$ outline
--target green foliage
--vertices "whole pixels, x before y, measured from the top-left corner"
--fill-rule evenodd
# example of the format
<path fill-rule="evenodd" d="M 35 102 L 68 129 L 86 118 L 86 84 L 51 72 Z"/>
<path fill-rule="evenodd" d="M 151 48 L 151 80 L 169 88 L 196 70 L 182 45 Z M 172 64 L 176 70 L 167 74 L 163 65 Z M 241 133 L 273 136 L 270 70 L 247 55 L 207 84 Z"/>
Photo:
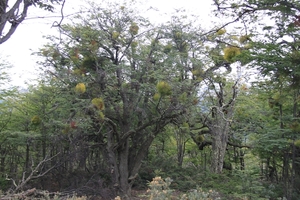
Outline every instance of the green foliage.
<path fill-rule="evenodd" d="M 191 190 L 187 193 L 182 195 L 181 200 L 187 200 L 185 199 L 192 200 L 209 200 L 213 199 L 216 200 L 220 200 L 221 198 L 218 193 L 212 190 L 210 190 L 206 192 L 201 189 L 203 188 L 196 188 L 198 189 L 193 189 Z"/>
<path fill-rule="evenodd" d="M 261 200 L 269 198 L 265 192 L 267 191 L 259 180 L 259 170 L 257 169 L 251 169 L 253 170 L 245 171 L 235 171 L 233 174 L 233 180 L 230 184 L 234 185 L 234 190 L 232 187 L 233 194 L 235 197 L 253 199 L 261 199 Z M 243 180 L 244 181 L 239 181 L 239 180 Z"/>
<path fill-rule="evenodd" d="M 150 193 L 150 199 L 156 200 L 165 199 L 170 199 L 172 195 L 172 191 L 173 192 L 169 187 L 171 185 L 172 179 L 168 178 L 167 177 L 164 181 L 161 177 L 156 177 L 149 183 Z"/>
<path fill-rule="evenodd" d="M 40 0 L 36 1 L 32 4 L 35 6 L 37 6 L 42 9 L 45 10 L 52 12 L 53 12 L 55 8 L 54 9 L 54 5 L 59 4 L 63 3 L 62 2 L 62 0 L 50 0 L 48 4 L 48 2 L 46 3 L 42 1 L 38 1 Z"/>
<path fill-rule="evenodd" d="M 168 96 L 172 94 L 171 86 L 166 82 L 165 81 L 162 81 L 158 82 L 156 86 L 157 90 L 158 91 L 160 95 L 164 96 Z"/>
<path fill-rule="evenodd" d="M 137 177 L 140 164 L 147 155 L 147 150 L 155 138 L 163 139 L 163 131 L 177 119 L 183 122 L 185 111 L 191 107 L 196 87 L 189 75 L 190 71 L 189 66 L 194 62 L 194 58 L 188 53 L 191 42 L 196 43 L 199 39 L 191 36 L 195 34 L 182 31 L 175 42 L 173 32 L 176 27 L 172 22 L 162 27 L 156 27 L 129 6 L 121 6 L 115 3 L 105 2 L 110 5 L 106 8 L 92 3 L 87 15 L 76 16 L 74 20 L 79 23 L 64 24 L 62 34 L 68 36 L 57 45 L 54 38 L 39 54 L 45 59 L 43 65 L 51 68 L 51 73 L 47 75 L 44 81 L 59 88 L 60 94 L 52 100 L 51 104 L 59 102 L 58 108 L 49 116 L 47 108 L 41 118 L 43 123 L 40 128 L 48 131 L 42 132 L 48 143 L 43 147 L 47 150 L 59 148 L 61 152 L 69 152 L 77 155 L 81 159 L 74 161 L 69 161 L 70 166 L 74 166 L 73 170 L 83 170 L 87 165 L 92 174 L 103 170 L 102 178 L 105 182 L 105 187 L 114 188 L 116 193 L 120 192 L 120 198 L 131 186 L 131 179 Z M 181 145 L 188 137 L 189 127 L 180 127 Z M 50 140 L 60 138 L 58 144 L 53 144 Z M 171 144 L 176 147 L 178 141 L 173 138 Z M 61 161 L 69 157 L 64 153 L 60 157 Z M 72 128 L 72 122 L 76 122 L 76 128 Z M 124 188 L 112 187 L 117 184 Z M 54 118 L 62 123 L 54 123 Z M 168 152 L 176 152 L 176 148 Z M 196 48 L 193 52 L 200 52 Z M 76 144 L 83 144 L 78 148 Z M 125 167 L 123 172 L 121 166 Z"/>
<path fill-rule="evenodd" d="M 40 55 L 46 60 L 40 65 L 48 68 L 41 82 L 24 93 L 19 94 L 9 90 L 4 90 L 1 97 L 0 146 L 1 158 L 5 158 L 0 173 L 1 177 L 7 174 L 17 181 L 22 179 L 23 172 L 28 172 L 32 163 L 37 163 L 49 155 L 56 155 L 50 163 L 44 166 L 45 171 L 55 165 L 55 171 L 40 182 L 50 180 L 52 189 L 79 188 L 94 183 L 102 183 L 95 186 L 104 199 L 112 199 L 112 195 L 103 196 L 105 192 L 116 186 L 124 187 L 110 193 L 122 195 L 131 185 L 142 188 L 150 186 L 150 199 L 209 199 L 221 197 L 225 199 L 256 199 L 283 198 L 284 194 L 297 196 L 299 147 L 299 57 L 299 37 L 292 17 L 295 12 L 294 2 L 285 8 L 281 2 L 253 1 L 246 1 L 239 2 L 219 2 L 218 8 L 223 10 L 222 14 L 243 19 L 244 26 L 239 33 L 225 31 L 225 28 L 207 31 L 194 26 L 192 20 L 188 22 L 181 16 L 173 16 L 169 22 L 157 28 L 130 6 L 122 6 L 109 2 L 107 8 L 93 4 L 87 14 L 76 16 L 73 23 L 62 25 L 61 33 L 64 39 L 57 42 L 58 38 L 50 37 L 51 42 L 42 49 Z M 225 163 L 234 168 L 219 174 L 209 173 L 209 166 L 212 162 L 214 151 L 210 146 L 214 141 L 216 133 L 221 133 L 227 129 L 222 141 L 228 142 L 228 146 L 224 149 Z M 267 78 L 259 83 L 250 83 L 238 76 L 240 82 L 231 81 L 231 63 L 239 65 L 258 68 Z M 259 10 L 264 10 L 276 20 L 273 27 L 260 27 L 264 35 L 259 37 L 256 32 L 247 26 L 249 22 L 257 22 Z M 0 185 L 6 188 L 11 185 L 0 178 Z M 283 41 L 284 35 L 293 38 L 293 42 Z M 292 175 L 296 175 L 294 185 L 290 187 Z M 259 7 L 255 12 L 249 11 L 254 5 Z M 33 186 L 41 183 L 37 180 L 29 183 Z M 187 194 L 174 196 L 174 191 Z M 0 77 L 6 83 L 5 72 Z M 217 127 L 222 127 L 219 132 L 213 132 Z M 159 177 L 171 177 L 164 180 Z"/>
<path fill-rule="evenodd" d="M 2 195 L 2 191 L 6 191 L 10 188 L 10 184 L 8 180 L 7 181 L 5 177 L 1 177 L 0 180 L 0 189 L 1 187 L 0 194 L 0 198 Z"/>
<path fill-rule="evenodd" d="M 149 184 L 149 189 L 150 197 L 148 197 L 152 200 L 170 199 L 191 200 L 207 200 L 214 199 L 216 200 L 221 199 L 215 191 L 211 190 L 207 191 L 209 192 L 204 192 L 201 188 L 193 189 L 192 189 L 188 192 L 186 194 L 182 194 L 181 196 L 176 195 L 176 197 L 173 193 L 173 190 L 169 189 L 173 179 L 167 178 L 164 181 L 161 177 L 155 177 Z"/>

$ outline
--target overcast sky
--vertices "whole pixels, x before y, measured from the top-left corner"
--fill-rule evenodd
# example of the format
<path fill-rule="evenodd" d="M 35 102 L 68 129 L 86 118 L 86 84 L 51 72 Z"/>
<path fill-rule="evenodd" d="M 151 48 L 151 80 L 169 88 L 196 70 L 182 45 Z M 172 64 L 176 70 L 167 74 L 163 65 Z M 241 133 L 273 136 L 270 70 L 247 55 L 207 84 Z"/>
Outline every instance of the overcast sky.
<path fill-rule="evenodd" d="M 14 67 L 8 71 L 11 73 L 12 84 L 15 85 L 25 87 L 24 82 L 36 78 L 38 73 L 37 58 L 31 55 L 32 53 L 37 51 L 47 41 L 42 37 L 49 34 L 54 35 L 58 33 L 56 29 L 51 27 L 54 21 L 59 21 L 61 18 L 48 18 L 36 19 L 35 16 L 57 16 L 57 14 L 47 13 L 35 8 L 31 8 L 27 20 L 22 24 L 21 24 L 9 40 L 0 45 L 0 57 L 3 63 L 7 61 Z M 183 8 L 187 10 L 189 14 L 195 14 L 201 17 L 199 21 L 210 23 L 210 9 L 212 2 L 211 0 L 143 0 L 143 6 L 151 6 L 159 9 L 161 13 L 149 13 L 149 17 L 153 20 L 160 22 L 163 19 L 167 19 L 167 16 L 175 10 L 173 9 Z M 81 0 L 66 0 L 64 11 L 65 15 L 76 13 L 85 1 Z M 101 2 L 96 0 L 94 1 Z"/>

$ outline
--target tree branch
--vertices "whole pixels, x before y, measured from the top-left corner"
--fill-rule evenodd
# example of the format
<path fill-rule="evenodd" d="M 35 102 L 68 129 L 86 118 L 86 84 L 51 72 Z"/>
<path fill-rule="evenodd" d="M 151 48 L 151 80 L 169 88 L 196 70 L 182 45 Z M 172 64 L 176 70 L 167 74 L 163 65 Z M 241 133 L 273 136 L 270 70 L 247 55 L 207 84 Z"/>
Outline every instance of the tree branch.
<path fill-rule="evenodd" d="M 33 166 L 32 165 L 31 170 L 31 171 L 27 178 L 26 177 L 26 172 L 23 172 L 22 179 L 19 183 L 19 184 L 16 183 L 14 179 L 6 177 L 6 180 L 10 180 L 12 181 L 15 188 L 13 191 L 15 192 L 23 188 L 25 184 L 27 184 L 31 179 L 35 179 L 41 177 L 45 175 L 55 167 L 55 166 L 50 167 L 50 168 L 43 172 L 39 173 L 38 173 L 41 168 L 42 168 L 45 163 L 52 160 L 52 158 L 56 157 L 59 154 L 57 154 L 49 158 L 45 157 L 43 160 L 39 162 L 37 166 L 33 168 Z M 32 164 L 33 165 L 33 162 Z"/>
<path fill-rule="evenodd" d="M 159 123 L 160 121 L 174 118 L 184 113 L 183 112 L 182 110 L 181 112 L 173 114 L 173 115 L 162 117 L 161 116 L 153 119 L 142 125 L 138 127 L 134 130 L 131 130 L 125 133 L 121 136 L 119 142 L 115 144 L 113 148 L 114 150 L 118 149 L 121 145 L 123 145 L 127 138 L 131 136 L 131 135 L 136 133 L 147 128 L 148 127 L 155 124 Z"/>
<path fill-rule="evenodd" d="M 64 14 L 63 11 L 65 3 L 65 0 L 63 0 L 60 12 L 61 14 L 61 19 L 59 23 L 58 23 L 55 21 L 52 26 L 53 27 L 60 27 L 62 22 L 64 18 Z"/>

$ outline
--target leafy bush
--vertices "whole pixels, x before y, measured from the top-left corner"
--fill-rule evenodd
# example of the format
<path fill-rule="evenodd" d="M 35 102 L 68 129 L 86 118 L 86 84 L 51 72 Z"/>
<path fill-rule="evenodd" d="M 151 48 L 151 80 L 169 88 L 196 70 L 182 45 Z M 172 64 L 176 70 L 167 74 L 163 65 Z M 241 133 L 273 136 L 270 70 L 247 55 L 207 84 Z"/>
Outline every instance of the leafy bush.
<path fill-rule="evenodd" d="M 207 192 L 203 191 L 202 188 L 199 188 L 191 190 L 188 193 L 181 196 L 180 200 L 212 200 L 212 199 L 216 200 L 220 200 L 221 198 L 218 193 L 212 190 L 210 190 Z"/>
<path fill-rule="evenodd" d="M 156 200 L 167 199 L 171 199 L 172 194 L 173 190 L 172 191 L 169 187 L 171 184 L 172 180 L 171 178 L 167 178 L 164 180 L 160 177 L 156 177 L 149 183 L 149 188 L 151 189 L 147 192 L 150 192 L 150 200 Z"/>
<path fill-rule="evenodd" d="M 150 193 L 150 200 L 175 199 L 184 200 L 216 200 L 221 199 L 218 194 L 218 193 L 212 190 L 210 190 L 207 192 L 204 191 L 200 188 L 195 189 L 191 190 L 185 194 L 183 194 L 178 196 L 172 195 L 174 194 L 174 190 L 170 189 L 170 186 L 172 182 L 172 178 L 167 178 L 164 180 L 160 177 L 155 177 L 149 184 L 149 188 L 151 188 L 147 191 Z"/>

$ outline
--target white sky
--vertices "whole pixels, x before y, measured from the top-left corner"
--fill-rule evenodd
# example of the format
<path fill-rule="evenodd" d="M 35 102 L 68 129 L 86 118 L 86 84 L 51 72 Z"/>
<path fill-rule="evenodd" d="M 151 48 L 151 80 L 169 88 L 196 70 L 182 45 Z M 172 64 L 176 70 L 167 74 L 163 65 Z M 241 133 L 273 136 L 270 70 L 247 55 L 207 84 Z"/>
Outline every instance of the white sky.
<path fill-rule="evenodd" d="M 46 35 L 54 35 L 58 33 L 55 28 L 51 28 L 54 21 L 59 21 L 61 18 L 45 18 L 41 19 L 29 19 L 23 22 L 9 40 L 0 45 L 0 59 L 4 62 L 8 62 L 14 67 L 8 70 L 11 73 L 12 85 L 26 87 L 24 82 L 26 81 L 30 83 L 31 79 L 35 79 L 38 72 L 37 57 L 30 55 L 44 45 L 47 41 L 42 37 Z M 143 6 L 151 6 L 159 9 L 163 14 L 155 14 L 149 13 L 151 20 L 155 20 L 159 22 L 168 18 L 166 16 L 174 11 L 174 9 L 183 8 L 187 10 L 189 14 L 195 14 L 200 16 L 199 22 L 210 24 L 210 9 L 212 2 L 211 0 L 143 0 Z M 84 5 L 85 1 L 79 0 L 66 0 L 64 11 L 65 16 L 66 15 L 74 13 L 80 8 L 80 5 Z M 29 11 L 28 18 L 31 18 L 37 16 L 52 16 L 57 14 L 48 13 L 32 7 Z"/>

